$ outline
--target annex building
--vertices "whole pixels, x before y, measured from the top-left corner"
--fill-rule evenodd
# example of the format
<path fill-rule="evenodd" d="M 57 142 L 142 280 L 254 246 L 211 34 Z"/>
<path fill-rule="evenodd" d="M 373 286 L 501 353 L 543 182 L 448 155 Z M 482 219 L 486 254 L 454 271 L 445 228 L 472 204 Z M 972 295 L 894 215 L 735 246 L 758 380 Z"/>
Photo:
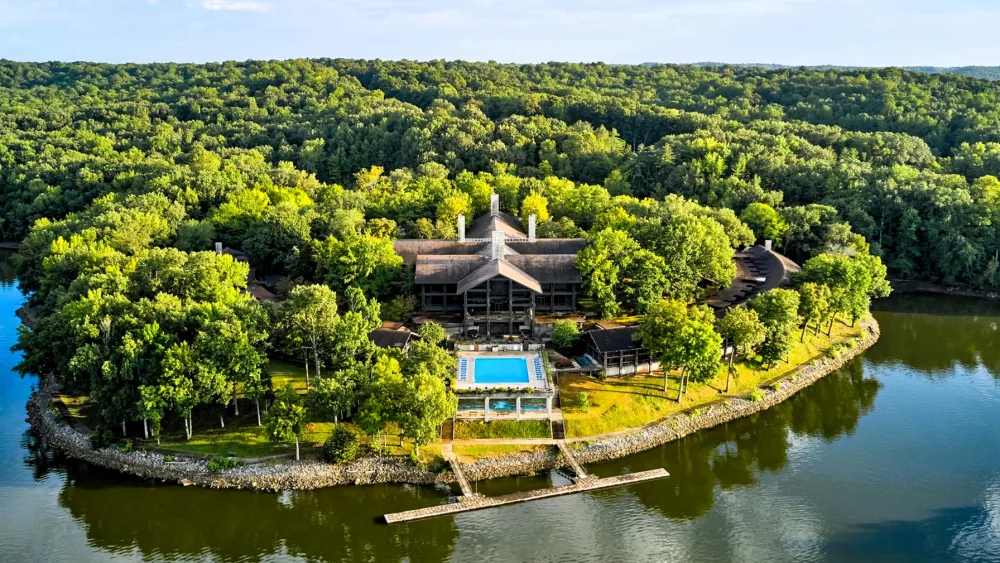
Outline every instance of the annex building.
<path fill-rule="evenodd" d="M 477 218 L 467 226 L 464 216 L 458 216 L 458 239 L 398 239 L 394 249 L 407 265 L 414 267 L 414 289 L 423 313 L 433 315 L 453 315 L 461 318 L 463 332 L 467 337 L 516 335 L 531 335 L 534 331 L 536 313 L 576 312 L 583 279 L 575 266 L 576 254 L 586 246 L 586 239 L 538 239 L 535 233 L 535 217 L 531 215 L 526 229 L 518 219 L 499 210 L 499 195 L 493 194 L 490 213 Z"/>

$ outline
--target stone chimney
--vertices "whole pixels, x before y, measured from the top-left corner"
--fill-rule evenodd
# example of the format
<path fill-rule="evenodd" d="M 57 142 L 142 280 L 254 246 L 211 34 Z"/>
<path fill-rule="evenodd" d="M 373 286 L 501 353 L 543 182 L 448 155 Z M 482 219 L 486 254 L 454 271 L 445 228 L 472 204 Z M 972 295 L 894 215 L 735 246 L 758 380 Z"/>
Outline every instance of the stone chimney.
<path fill-rule="evenodd" d="M 505 255 L 505 233 L 502 231 L 492 231 L 491 259 L 494 260 L 503 259 Z"/>
<path fill-rule="evenodd" d="M 493 218 L 499 216 L 500 208 L 499 195 L 495 193 L 491 195 L 491 207 L 490 214 Z"/>
<path fill-rule="evenodd" d="M 536 223 L 537 219 L 535 214 L 530 214 L 528 220 L 528 242 L 536 242 Z"/>
<path fill-rule="evenodd" d="M 768 240 L 770 239 L 764 241 L 765 250 L 767 251 L 771 251 L 772 249 L 772 240 Z"/>
<path fill-rule="evenodd" d="M 460 214 L 457 218 L 458 224 L 457 228 L 458 232 L 458 238 L 459 242 L 466 242 L 466 231 L 465 218 L 464 214 Z"/>
<path fill-rule="evenodd" d="M 216 252 L 221 254 L 223 250 L 223 243 L 221 242 L 215 242 L 214 244 Z"/>

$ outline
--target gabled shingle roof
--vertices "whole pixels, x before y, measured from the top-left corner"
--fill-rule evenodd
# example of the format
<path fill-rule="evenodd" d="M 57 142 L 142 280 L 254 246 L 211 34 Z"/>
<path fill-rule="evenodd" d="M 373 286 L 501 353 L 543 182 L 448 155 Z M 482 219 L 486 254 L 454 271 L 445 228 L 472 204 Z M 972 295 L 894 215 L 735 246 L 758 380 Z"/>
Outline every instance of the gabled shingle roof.
<path fill-rule="evenodd" d="M 570 254 L 557 254 L 553 255 L 539 254 L 521 254 L 523 255 L 507 256 L 506 260 L 530 275 L 541 283 L 578 283 L 582 281 L 582 277 L 576 267 L 576 255 Z"/>
<path fill-rule="evenodd" d="M 490 238 L 493 231 L 504 231 L 506 238 L 527 238 L 527 235 L 523 232 L 523 227 L 518 219 L 508 214 L 501 212 L 498 216 L 484 215 L 475 219 L 467 229 L 466 234 L 466 238 Z"/>
<path fill-rule="evenodd" d="M 477 255 L 419 255 L 416 260 L 414 283 L 421 284 L 457 283 L 488 261 L 485 256 Z"/>
<path fill-rule="evenodd" d="M 381 348 L 405 348 L 413 336 L 413 333 L 407 330 L 393 330 L 380 328 L 371 332 L 368 336 L 372 343 Z"/>
<path fill-rule="evenodd" d="M 486 281 L 498 276 L 502 276 L 523 286 L 537 293 L 543 293 L 540 283 L 522 270 L 503 259 L 498 259 L 491 261 L 474 271 L 457 283 L 457 293 L 462 294 Z"/>
<path fill-rule="evenodd" d="M 600 352 L 610 352 L 628 350 L 642 348 L 641 342 L 632 340 L 639 328 L 635 326 L 609 329 L 597 329 L 589 331 L 588 334 L 593 340 L 595 345 Z"/>
<path fill-rule="evenodd" d="M 478 242 L 460 242 L 456 240 L 434 239 L 397 239 L 394 243 L 394 251 L 408 264 L 414 264 L 420 255 L 433 255 L 437 256 L 452 255 L 474 255 L 489 251 L 488 243 Z"/>

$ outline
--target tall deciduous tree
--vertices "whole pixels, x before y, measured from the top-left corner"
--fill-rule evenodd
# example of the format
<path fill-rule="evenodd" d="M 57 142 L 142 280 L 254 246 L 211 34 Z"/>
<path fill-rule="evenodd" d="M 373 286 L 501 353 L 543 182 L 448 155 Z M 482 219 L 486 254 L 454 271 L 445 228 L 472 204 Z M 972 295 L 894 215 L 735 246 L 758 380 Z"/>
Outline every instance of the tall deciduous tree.
<path fill-rule="evenodd" d="M 641 322 L 636 337 L 655 356 L 659 358 L 664 374 L 664 393 L 668 388 L 669 371 L 676 369 L 681 369 L 677 401 L 681 401 L 688 380 L 692 377 L 697 381 L 706 381 L 718 373 L 722 339 L 714 330 L 713 323 L 714 316 L 706 306 L 689 307 L 681 301 L 663 299 L 653 304 Z"/>
<path fill-rule="evenodd" d="M 756 312 L 766 328 L 766 335 L 764 341 L 759 345 L 757 350 L 768 370 L 775 362 L 786 357 L 791 348 L 794 328 L 797 320 L 799 304 L 799 296 L 796 291 L 788 289 L 775 289 L 757 296 L 748 302 L 748 307 Z"/>
<path fill-rule="evenodd" d="M 527 226 L 530 216 L 535 214 L 537 223 L 547 222 L 550 218 L 548 209 L 548 200 L 543 196 L 536 192 L 532 192 L 523 199 L 520 210 L 520 218 L 523 224 Z"/>
<path fill-rule="evenodd" d="M 276 442 L 294 442 L 296 450 L 296 460 L 300 460 L 300 450 L 299 441 L 305 431 L 306 411 L 301 397 L 295 392 L 290 383 L 286 383 L 276 394 L 274 403 L 267 412 L 266 429 L 269 439 Z"/>
<path fill-rule="evenodd" d="M 765 203 L 752 203 L 746 207 L 739 217 L 741 221 L 750 227 L 759 240 L 771 240 L 775 246 L 782 244 L 785 234 L 789 229 L 783 217 L 773 208 Z"/>
<path fill-rule="evenodd" d="M 732 376 L 734 358 L 737 352 L 744 356 L 748 356 L 754 349 L 764 341 L 766 334 L 766 329 L 755 310 L 742 307 L 729 308 L 724 317 L 717 321 L 716 326 L 719 333 L 729 342 L 732 347 L 729 358 L 726 387 L 725 392 L 729 393 Z"/>
<path fill-rule="evenodd" d="M 448 391 L 442 379 L 421 366 L 416 371 L 405 376 L 402 408 L 397 418 L 403 435 L 413 441 L 416 455 L 419 455 L 419 446 L 429 443 L 438 436 L 440 427 L 443 422 L 454 415 L 457 407 L 457 397 Z"/>
<path fill-rule="evenodd" d="M 802 332 L 800 336 L 800 342 L 804 340 L 805 334 L 810 322 L 817 321 L 817 330 L 822 318 L 825 318 L 830 307 L 830 303 L 831 293 L 829 287 L 811 282 L 805 282 L 798 289 L 800 295 L 799 310 L 799 316 L 802 317 Z"/>
<path fill-rule="evenodd" d="M 279 333 L 283 335 L 288 346 L 306 346 L 307 356 L 312 355 L 316 376 L 322 377 L 321 365 L 323 356 L 329 354 L 331 343 L 340 320 L 335 293 L 324 285 L 298 285 L 290 292 L 289 299 L 283 303 L 279 311 L 278 324 Z M 297 352 L 289 349 L 290 354 Z"/>

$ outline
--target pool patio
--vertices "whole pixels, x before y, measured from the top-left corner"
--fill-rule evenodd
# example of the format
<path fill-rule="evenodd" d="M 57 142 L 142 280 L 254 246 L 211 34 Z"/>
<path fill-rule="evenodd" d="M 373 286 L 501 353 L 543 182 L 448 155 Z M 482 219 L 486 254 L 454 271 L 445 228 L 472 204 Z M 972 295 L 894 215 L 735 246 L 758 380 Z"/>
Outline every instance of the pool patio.
<path fill-rule="evenodd" d="M 458 353 L 458 372 L 455 386 L 459 390 L 498 390 L 521 389 L 543 390 L 550 389 L 541 356 L 538 352 L 486 352 L 466 351 Z M 477 364 L 482 368 L 489 368 L 488 376 L 485 371 L 478 381 L 476 375 Z M 521 365 L 511 364 L 511 360 L 522 360 L 524 372 Z M 505 370 L 511 375 L 506 380 L 502 374 Z M 523 377 L 526 372 L 527 380 Z M 483 364 L 490 361 L 490 365 Z"/>
<path fill-rule="evenodd" d="M 500 419 L 551 419 L 553 390 L 549 383 L 542 357 L 538 351 L 513 351 L 505 352 L 463 351 L 458 353 L 458 372 L 456 382 L 458 394 L 458 410 L 455 419 L 495 420 Z"/>

